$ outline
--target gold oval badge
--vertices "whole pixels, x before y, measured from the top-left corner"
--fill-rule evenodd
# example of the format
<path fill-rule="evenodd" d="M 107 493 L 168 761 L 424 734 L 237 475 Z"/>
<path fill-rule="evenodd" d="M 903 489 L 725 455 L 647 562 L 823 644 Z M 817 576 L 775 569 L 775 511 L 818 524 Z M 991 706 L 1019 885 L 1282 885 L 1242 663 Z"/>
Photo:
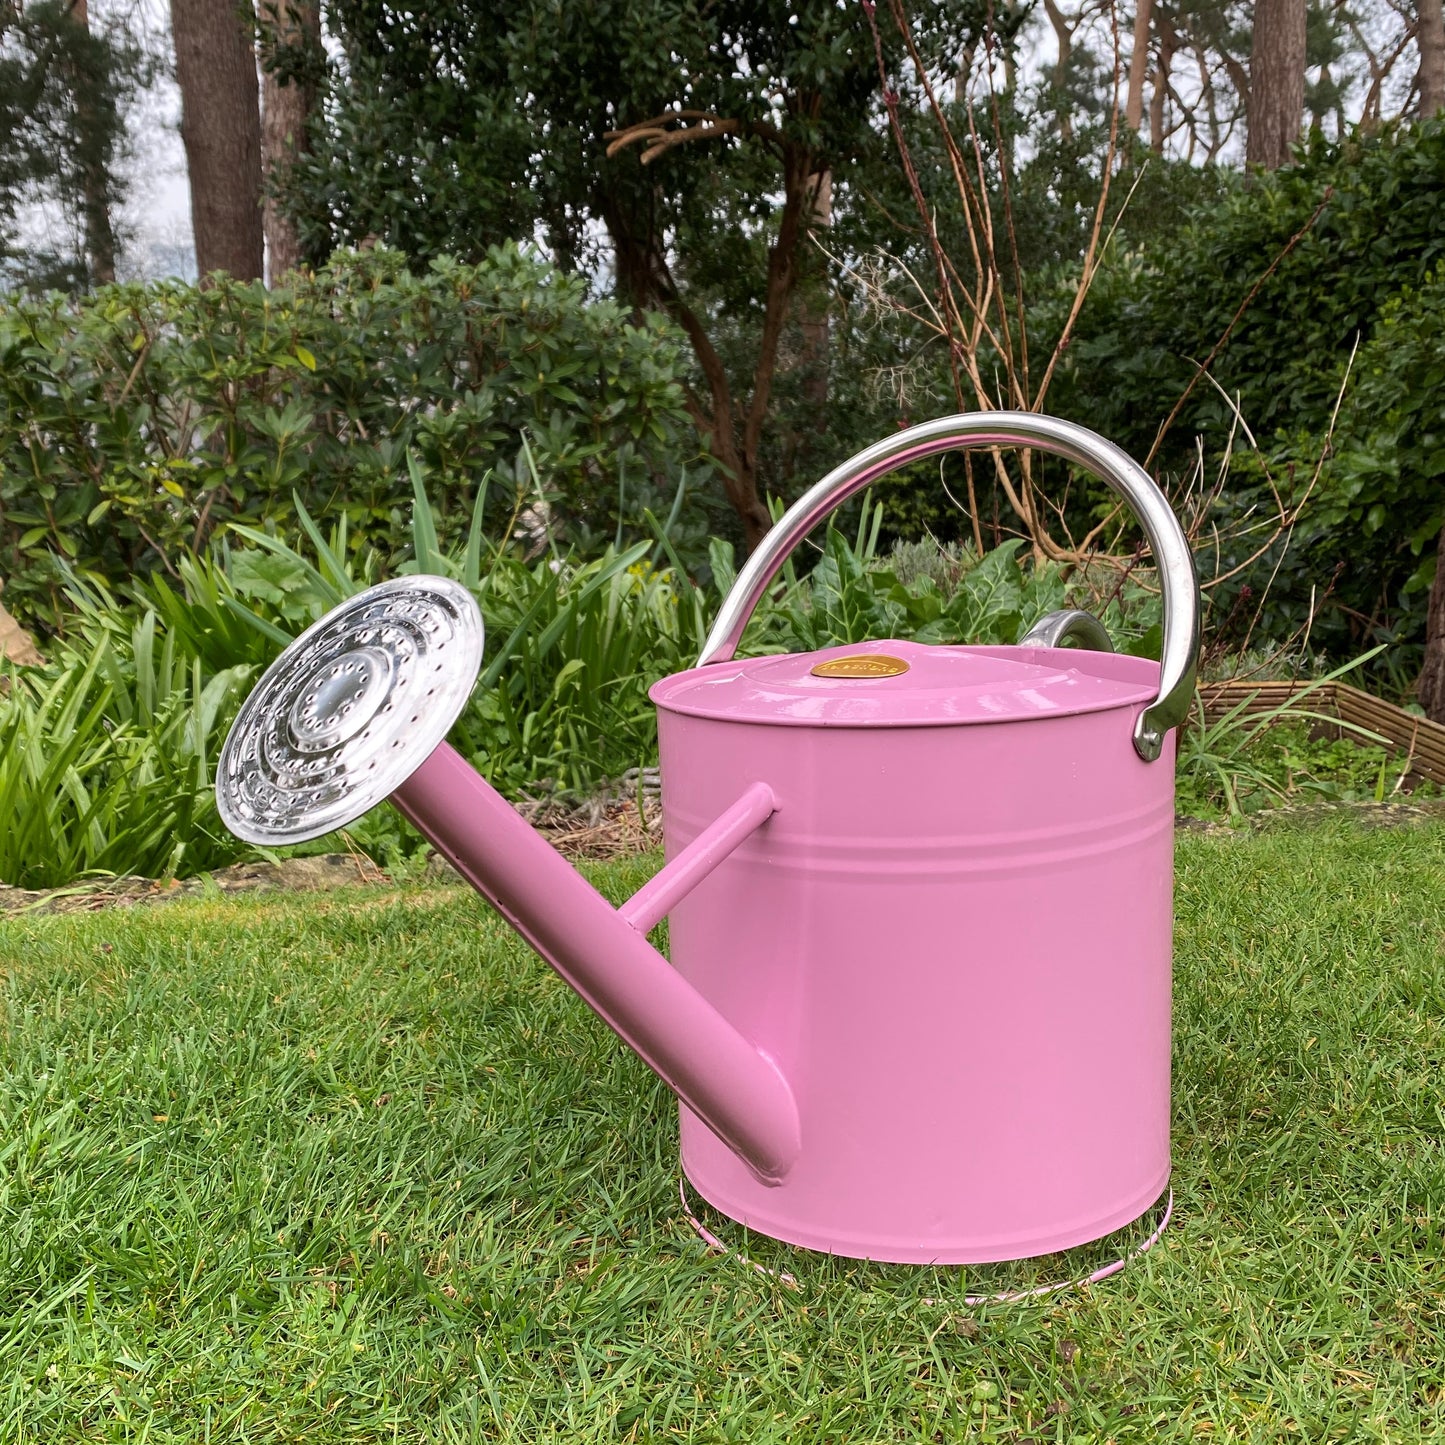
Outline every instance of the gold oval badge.
<path fill-rule="evenodd" d="M 896 676 L 909 671 L 909 663 L 899 658 L 883 654 L 854 654 L 821 662 L 810 669 L 812 675 L 823 677 L 864 679 Z"/>

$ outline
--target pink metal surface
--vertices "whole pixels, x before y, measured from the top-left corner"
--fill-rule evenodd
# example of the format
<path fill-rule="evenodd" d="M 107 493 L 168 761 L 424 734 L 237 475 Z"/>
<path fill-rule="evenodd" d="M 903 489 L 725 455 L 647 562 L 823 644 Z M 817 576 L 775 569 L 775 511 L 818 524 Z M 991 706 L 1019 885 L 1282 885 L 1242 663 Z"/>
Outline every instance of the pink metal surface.
<path fill-rule="evenodd" d="M 764 1190 L 787 1170 L 799 1150 L 798 1117 L 791 1090 L 772 1060 L 731 1025 L 538 833 L 445 742 L 393 794 L 391 799 L 600 1016 L 685 1100 L 696 1127 L 716 1129 L 719 1148 Z M 722 806 L 727 807 L 749 786 L 746 782 Z"/>
<path fill-rule="evenodd" d="M 1131 742 L 1136 716 L 1159 684 L 1157 663 L 1094 653 L 1069 657 L 1135 700 L 1089 711 L 1041 713 L 1026 721 L 856 725 L 759 722 L 670 710 L 673 694 L 697 704 L 689 673 L 658 683 L 667 851 L 676 857 L 755 780 L 768 783 L 779 809 L 671 910 L 670 935 L 677 970 L 783 1070 L 798 1106 L 803 1148 L 778 1185 L 767 1187 L 684 1105 L 681 1114 L 683 1170 L 700 1195 L 732 1218 L 772 1236 L 814 1249 L 893 1262 L 977 1263 L 1047 1253 L 1097 1238 L 1137 1218 L 1165 1189 L 1169 1171 L 1170 981 L 1173 779 L 1171 740 L 1158 763 L 1142 762 Z M 938 649 L 1039 665 L 1028 649 Z M 903 679 L 840 680 L 860 693 Z M 900 653 L 906 644 L 868 644 L 867 651 Z"/>

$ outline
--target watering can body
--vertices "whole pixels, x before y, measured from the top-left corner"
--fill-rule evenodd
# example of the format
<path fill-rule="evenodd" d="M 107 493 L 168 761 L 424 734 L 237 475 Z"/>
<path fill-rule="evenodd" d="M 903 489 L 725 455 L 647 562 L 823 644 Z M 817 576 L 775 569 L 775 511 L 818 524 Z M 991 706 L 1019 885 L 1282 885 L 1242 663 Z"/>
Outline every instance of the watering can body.
<path fill-rule="evenodd" d="M 667 862 L 655 879 L 614 910 L 443 741 L 481 661 L 481 614 L 458 585 L 424 576 L 378 585 L 320 621 L 275 662 L 239 714 L 216 770 L 221 818 L 242 837 L 278 844 L 320 835 L 388 796 L 679 1095 L 683 1170 L 698 1192 L 733 1219 L 796 1245 L 880 1261 L 965 1263 L 1026 1257 L 1095 1239 L 1139 1216 L 1165 1189 L 1169 1165 L 1172 730 L 1188 708 L 1198 639 L 1197 585 L 1183 532 L 1151 480 L 1118 449 L 1080 427 L 1027 413 L 942 418 L 881 442 L 829 474 L 786 513 L 739 574 L 695 668 L 657 683 Z M 1036 445 L 1095 471 L 1133 506 L 1152 548 L 1165 591 L 1161 662 L 1113 655 L 1100 626 L 1082 613 L 1053 614 L 1015 647 L 931 647 L 899 640 L 796 656 L 737 659 L 748 618 L 793 547 L 831 510 L 886 471 L 950 448 Z M 671 961 L 647 942 L 649 928 L 670 919 Z M 1071 633 L 1085 650 L 1060 650 Z"/>
<path fill-rule="evenodd" d="M 718 705 L 722 679 L 684 674 L 657 685 L 667 851 L 676 857 L 748 786 L 762 779 L 777 799 L 774 814 L 670 912 L 671 956 L 682 976 L 776 1062 L 796 1097 L 803 1148 L 780 1185 L 766 1184 L 688 1108 L 681 1109 L 681 1164 L 692 1186 L 715 1207 L 754 1230 L 809 1248 L 892 1262 L 972 1263 L 1048 1253 L 1102 1236 L 1139 1216 L 1165 1190 L 1169 1168 L 1172 752 L 1146 764 L 1129 744 L 1134 715 L 1156 692 L 1158 664 L 1100 653 L 1062 653 L 1074 666 L 1044 668 L 1032 648 L 931 648 L 886 641 L 867 651 L 911 664 L 908 676 L 828 680 L 789 689 L 810 705 L 826 687 L 835 702 L 902 684 L 929 665 L 940 675 L 1016 669 L 1022 676 L 1104 669 L 1114 706 L 1002 721 L 846 722 L 741 718 Z M 805 666 L 858 655 L 858 647 L 741 666 L 813 680 Z"/>

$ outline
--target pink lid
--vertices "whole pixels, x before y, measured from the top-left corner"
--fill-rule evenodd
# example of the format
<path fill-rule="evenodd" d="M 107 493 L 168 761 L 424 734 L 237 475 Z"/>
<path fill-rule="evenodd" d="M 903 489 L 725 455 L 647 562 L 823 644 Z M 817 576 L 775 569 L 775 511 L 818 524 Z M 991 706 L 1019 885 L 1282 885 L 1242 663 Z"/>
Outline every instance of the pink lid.
<path fill-rule="evenodd" d="M 1145 659 L 1077 649 L 992 646 L 930 646 L 905 640 L 846 645 L 804 654 L 771 655 L 716 663 L 669 676 L 652 685 L 649 695 L 658 707 L 677 713 L 755 723 L 824 727 L 930 726 L 998 722 L 1098 711 L 1148 702 L 1158 688 L 1159 664 Z"/>

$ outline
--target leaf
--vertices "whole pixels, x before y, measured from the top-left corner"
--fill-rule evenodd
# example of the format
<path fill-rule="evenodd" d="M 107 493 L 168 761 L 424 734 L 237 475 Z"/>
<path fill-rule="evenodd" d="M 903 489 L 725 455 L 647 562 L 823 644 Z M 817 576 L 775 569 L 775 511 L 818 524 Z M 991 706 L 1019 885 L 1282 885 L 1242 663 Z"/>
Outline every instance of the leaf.
<path fill-rule="evenodd" d="M 233 554 L 228 573 L 230 581 L 240 596 L 259 600 L 281 606 L 303 594 L 315 595 L 308 569 L 299 557 L 256 549 L 242 549 Z"/>
<path fill-rule="evenodd" d="M 298 493 L 293 491 L 293 503 L 297 517 L 321 560 L 329 570 L 329 578 L 315 570 L 315 576 L 327 591 L 333 605 L 358 590 L 349 570 L 321 533 Z M 274 550 L 281 550 L 285 544 L 279 544 Z"/>
<path fill-rule="evenodd" d="M 431 505 L 425 490 L 421 466 L 414 452 L 408 450 L 406 459 L 413 495 L 412 530 L 413 548 L 417 570 L 423 574 L 443 575 L 446 569 L 440 552 Z"/>
<path fill-rule="evenodd" d="M 222 600 L 223 605 L 236 616 L 282 647 L 287 645 L 295 638 L 271 622 L 246 607 L 237 599 L 227 595 Z"/>
<path fill-rule="evenodd" d="M 569 680 L 586 669 L 586 660 L 579 658 L 572 658 L 558 671 L 552 690 L 552 694 L 554 698 L 558 697 Z"/>
<path fill-rule="evenodd" d="M 308 371 L 315 372 L 317 368 L 317 362 L 313 353 L 307 347 L 298 344 L 295 350 L 296 357 Z"/>
<path fill-rule="evenodd" d="M 730 591 L 736 576 L 735 556 L 732 544 L 723 539 L 714 537 L 710 539 L 708 552 L 710 569 L 712 573 L 714 587 L 720 596 L 724 596 Z"/>
<path fill-rule="evenodd" d="M 1163 632 L 1161 624 L 1156 622 L 1140 636 L 1128 640 L 1121 650 L 1127 655 L 1158 661 L 1161 657 Z"/>

